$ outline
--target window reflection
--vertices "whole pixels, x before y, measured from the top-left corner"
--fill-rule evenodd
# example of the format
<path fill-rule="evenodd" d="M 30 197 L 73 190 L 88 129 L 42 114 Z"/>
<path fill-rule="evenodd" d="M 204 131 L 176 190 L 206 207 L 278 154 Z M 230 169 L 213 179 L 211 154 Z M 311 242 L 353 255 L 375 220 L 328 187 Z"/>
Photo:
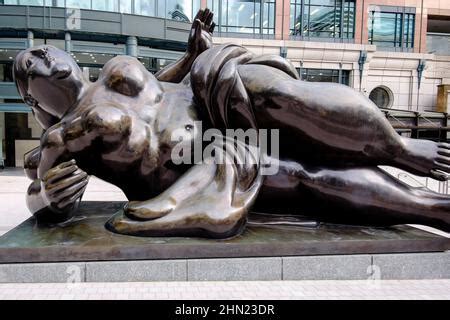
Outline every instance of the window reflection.
<path fill-rule="evenodd" d="M 118 11 L 118 2 L 115 0 L 96 0 L 92 2 L 92 9 L 96 10 L 109 11 Z"/>
<path fill-rule="evenodd" d="M 174 60 L 169 59 L 165 59 L 150 57 L 138 57 L 138 60 L 144 65 L 146 69 L 153 73 L 155 73 L 159 71 L 170 64 L 174 62 Z"/>
<path fill-rule="evenodd" d="M 275 1 L 265 0 L 208 0 L 207 5 L 215 14 L 219 32 L 245 33 L 260 34 L 274 34 L 275 8 Z"/>
<path fill-rule="evenodd" d="M 191 22 L 196 13 L 193 12 L 194 8 L 193 7 L 193 1 L 189 0 L 167 0 L 166 15 L 166 17 L 171 19 L 176 20 L 187 22 Z"/>
<path fill-rule="evenodd" d="M 91 4 L 90 0 L 66 0 L 66 7 L 71 8 L 91 9 Z"/>
<path fill-rule="evenodd" d="M 355 0 L 291 0 L 290 27 L 291 35 L 297 36 L 308 37 L 335 38 L 343 38 L 350 39 L 354 38 L 355 10 Z"/>
<path fill-rule="evenodd" d="M 410 13 L 387 12 L 371 11 L 369 18 L 369 44 L 375 44 L 381 47 L 395 47 L 412 48 L 414 45 L 414 29 L 415 15 Z"/>
<path fill-rule="evenodd" d="M 120 0 L 119 3 L 119 11 L 122 13 L 131 13 L 133 12 L 132 7 L 132 2 L 128 0 Z"/>
<path fill-rule="evenodd" d="M 23 5 L 38 6 L 42 6 L 44 4 L 43 1 L 44 0 L 20 0 L 20 4 Z"/>
<path fill-rule="evenodd" d="M 370 92 L 369 99 L 373 101 L 379 108 L 388 108 L 391 106 L 392 102 L 391 96 L 389 93 L 388 89 L 385 87 L 379 86 L 374 89 Z"/>
<path fill-rule="evenodd" d="M 301 80 L 313 82 L 331 82 L 344 84 L 349 86 L 349 82 L 350 70 L 341 70 L 341 71 L 334 69 L 319 69 L 301 68 L 296 69 L 299 73 Z"/>
<path fill-rule="evenodd" d="M 149 16 L 154 16 L 187 22 L 191 22 L 199 9 L 201 0 L 119 0 L 3 0 L 3 2 L 0 0 L 0 3 L 7 5 L 17 5 L 48 6 L 73 8 L 88 9 L 115 12 L 129 13 L 133 14 Z"/>
<path fill-rule="evenodd" d="M 156 16 L 156 11 L 155 9 L 156 5 L 156 1 L 142 0 L 135 0 L 134 4 L 134 8 L 135 12 L 136 13 L 140 15 L 152 16 Z"/>
<path fill-rule="evenodd" d="M 16 55 L 18 54 L 19 50 L 4 49 L 0 49 L 0 82 L 12 82 L 13 80 L 12 69 L 13 61 Z"/>

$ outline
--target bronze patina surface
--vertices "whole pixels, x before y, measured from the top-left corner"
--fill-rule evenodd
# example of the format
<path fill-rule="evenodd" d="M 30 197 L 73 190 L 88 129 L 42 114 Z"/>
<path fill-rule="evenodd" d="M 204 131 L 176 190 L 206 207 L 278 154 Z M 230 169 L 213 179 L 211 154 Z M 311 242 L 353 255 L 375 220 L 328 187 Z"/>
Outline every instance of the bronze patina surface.
<path fill-rule="evenodd" d="M 191 237 L 138 237 L 121 235 L 109 232 L 104 228 L 104 224 L 114 211 L 121 210 L 123 203 L 83 202 L 80 206 L 74 221 L 53 227 L 45 226 L 38 227 L 35 218 L 29 219 L 0 238 L 0 263 L 118 260 L 161 259 L 205 258 L 220 257 L 254 257 L 299 255 L 348 254 L 444 251 L 450 249 L 450 240 L 430 233 L 407 226 L 380 228 L 324 224 L 314 228 L 314 222 L 306 221 L 307 227 L 275 225 L 257 226 L 258 219 L 252 219 L 252 213 L 247 227 L 241 235 L 228 240 L 206 239 Z M 296 223 L 305 223 L 302 219 Z M 293 223 L 292 217 L 288 220 Z"/>
<path fill-rule="evenodd" d="M 120 187 L 131 202 L 105 224 L 108 230 L 125 235 L 227 238 L 244 233 L 249 211 L 262 209 L 283 213 L 286 208 L 322 221 L 345 224 L 380 226 L 404 224 L 423 224 L 450 231 L 450 197 L 424 189 L 412 188 L 380 169 L 379 165 L 389 165 L 422 176 L 446 180 L 450 172 L 450 143 L 408 138 L 398 135 L 378 107 L 364 95 L 345 85 L 300 81 L 296 69 L 288 60 L 276 55 L 257 56 L 245 48 L 234 44 L 225 44 L 213 47 L 211 38 L 214 27 L 212 12 L 207 9 L 199 11 L 192 27 L 185 56 L 154 76 L 134 57 L 118 56 L 106 62 L 97 81 L 91 84 L 68 53 L 48 45 L 27 49 L 17 55 L 14 65 L 14 74 L 18 90 L 44 130 L 39 147 L 28 154 L 25 159 L 27 175 L 33 180 L 27 192 L 28 207 L 40 222 L 52 223 L 66 221 L 76 213 L 91 174 Z M 274 175 L 263 175 L 261 162 L 238 162 L 249 147 L 238 143 L 223 155 L 229 162 L 193 162 L 181 165 L 173 161 L 172 152 L 181 145 L 190 146 L 203 137 L 200 127 L 214 129 L 222 133 L 229 129 L 279 130 L 279 156 L 268 157 L 269 163 L 279 163 L 279 170 Z M 174 133 L 180 134 L 178 141 L 171 138 Z M 226 139 L 220 147 L 231 145 Z"/>

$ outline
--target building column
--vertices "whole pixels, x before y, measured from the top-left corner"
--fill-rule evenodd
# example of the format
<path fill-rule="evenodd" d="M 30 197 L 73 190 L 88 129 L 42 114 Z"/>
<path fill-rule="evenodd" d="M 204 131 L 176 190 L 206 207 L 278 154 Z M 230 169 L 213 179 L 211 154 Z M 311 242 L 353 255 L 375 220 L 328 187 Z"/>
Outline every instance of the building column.
<path fill-rule="evenodd" d="M 29 30 L 27 32 L 27 47 L 30 48 L 34 46 L 34 36 L 33 31 Z"/>
<path fill-rule="evenodd" d="M 355 6 L 355 10 L 354 39 L 355 43 L 363 44 L 364 43 L 363 38 L 364 28 L 367 28 L 366 22 L 364 19 L 364 14 L 365 6 L 363 5 L 363 1 L 356 1 Z"/>
<path fill-rule="evenodd" d="M 284 39 L 289 39 L 290 25 L 290 0 L 276 0 L 275 5 L 275 39 L 281 40 Z"/>
<path fill-rule="evenodd" d="M 137 38 L 133 36 L 128 36 L 126 42 L 126 54 L 135 57 L 137 57 L 138 53 L 137 42 Z"/>
<path fill-rule="evenodd" d="M 414 36 L 414 53 L 427 53 L 427 45 L 426 43 L 427 37 L 428 11 L 425 7 L 417 8 L 416 13 L 415 29 Z"/>
<path fill-rule="evenodd" d="M 66 32 L 65 35 L 65 51 L 70 53 L 71 51 L 71 34 L 68 32 Z"/>

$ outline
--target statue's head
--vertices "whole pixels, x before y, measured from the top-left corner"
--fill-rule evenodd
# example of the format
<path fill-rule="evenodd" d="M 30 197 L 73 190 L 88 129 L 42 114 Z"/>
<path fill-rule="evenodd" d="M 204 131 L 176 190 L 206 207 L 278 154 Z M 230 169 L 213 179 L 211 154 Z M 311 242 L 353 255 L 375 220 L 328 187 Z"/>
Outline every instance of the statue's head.
<path fill-rule="evenodd" d="M 76 103 L 85 82 L 82 72 L 71 56 L 64 51 L 48 45 L 42 45 L 22 51 L 18 54 L 14 62 L 14 77 L 19 93 L 27 104 L 34 107 L 39 107 L 49 114 L 59 119 Z"/>

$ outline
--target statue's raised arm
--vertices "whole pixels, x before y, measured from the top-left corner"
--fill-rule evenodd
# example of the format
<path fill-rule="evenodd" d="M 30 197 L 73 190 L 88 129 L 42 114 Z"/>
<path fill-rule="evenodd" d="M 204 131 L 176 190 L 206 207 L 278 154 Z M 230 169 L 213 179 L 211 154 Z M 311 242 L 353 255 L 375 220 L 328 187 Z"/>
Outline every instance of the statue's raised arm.
<path fill-rule="evenodd" d="M 212 47 L 212 35 L 216 24 L 212 21 L 213 17 L 213 13 L 208 9 L 200 9 L 194 19 L 188 39 L 187 50 L 180 60 L 164 68 L 155 74 L 156 78 L 160 81 L 178 83 L 182 81 L 185 76 L 189 73 L 192 65 L 196 58 L 204 51 Z"/>

